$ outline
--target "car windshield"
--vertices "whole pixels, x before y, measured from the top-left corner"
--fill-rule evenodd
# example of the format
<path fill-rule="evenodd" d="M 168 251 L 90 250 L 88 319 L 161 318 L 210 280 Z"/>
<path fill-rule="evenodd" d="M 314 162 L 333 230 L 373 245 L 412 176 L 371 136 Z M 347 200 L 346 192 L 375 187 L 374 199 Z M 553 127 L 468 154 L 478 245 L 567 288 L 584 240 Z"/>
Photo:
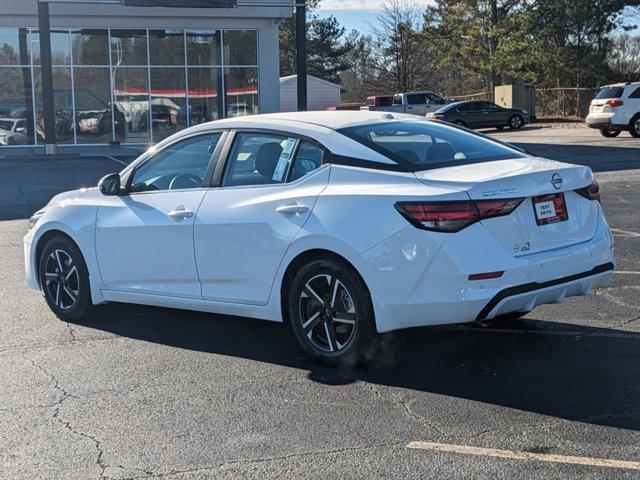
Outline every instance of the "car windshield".
<path fill-rule="evenodd" d="M 624 91 L 624 87 L 604 87 L 599 90 L 596 96 L 596 99 L 607 99 L 618 98 L 622 97 Z"/>
<path fill-rule="evenodd" d="M 10 121 L 2 120 L 0 120 L 0 129 L 11 131 L 13 126 L 14 122 Z"/>
<path fill-rule="evenodd" d="M 428 121 L 390 121 L 390 122 L 362 125 L 338 130 L 343 134 L 384 155 L 411 171 L 416 171 L 501 160 L 527 157 L 526 155 L 512 147 L 474 133 L 456 127 Z"/>

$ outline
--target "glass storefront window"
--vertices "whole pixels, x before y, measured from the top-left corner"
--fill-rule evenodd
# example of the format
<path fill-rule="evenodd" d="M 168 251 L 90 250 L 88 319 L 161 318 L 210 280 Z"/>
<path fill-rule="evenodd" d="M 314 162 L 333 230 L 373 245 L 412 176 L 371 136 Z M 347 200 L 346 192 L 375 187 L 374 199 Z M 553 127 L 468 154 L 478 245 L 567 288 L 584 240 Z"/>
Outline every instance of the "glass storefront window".
<path fill-rule="evenodd" d="M 197 31 L 187 31 L 186 35 L 187 61 L 188 65 L 221 65 L 221 49 L 220 32 L 212 30 L 199 30 Z"/>
<path fill-rule="evenodd" d="M 70 68 L 64 67 L 53 67 L 54 109 L 54 116 L 56 132 L 56 140 L 58 144 L 73 143 L 74 137 L 73 105 L 71 87 L 71 73 Z M 38 143 L 44 143 L 44 127 L 43 110 L 41 69 L 39 67 L 34 68 L 36 103 L 36 130 Z"/>
<path fill-rule="evenodd" d="M 225 94 L 226 116 L 231 117 L 258 114 L 258 68 L 225 68 Z"/>
<path fill-rule="evenodd" d="M 222 118 L 223 106 L 221 93 L 222 89 L 222 68 L 212 68 L 188 68 L 188 78 L 189 124 L 194 125 Z"/>
<path fill-rule="evenodd" d="M 122 143 L 129 143 L 146 144 L 150 141 L 149 128 L 149 106 L 148 73 L 147 68 L 134 68 L 114 67 L 112 71 L 113 76 L 115 133 L 116 139 Z"/>
<path fill-rule="evenodd" d="M 0 28 L 0 65 L 29 65 L 30 61 L 28 39 L 28 30 L 25 28 Z"/>
<path fill-rule="evenodd" d="M 159 141 L 186 127 L 187 121 L 185 72 L 183 68 L 157 68 L 151 67 L 151 103 L 153 138 L 154 142 Z"/>
<path fill-rule="evenodd" d="M 109 49 L 108 30 L 94 29 L 82 29 L 80 30 L 72 30 L 71 35 L 71 40 L 74 65 L 109 65 Z"/>
<path fill-rule="evenodd" d="M 19 67 L 0 67 L 0 147 L 18 145 L 33 145 L 34 138 L 32 90 L 31 69 Z"/>
<path fill-rule="evenodd" d="M 79 67 L 74 69 L 74 84 L 76 128 L 77 143 L 105 144 L 112 140 L 112 121 L 110 76 L 108 67 Z"/>
<path fill-rule="evenodd" d="M 179 29 L 171 30 L 149 30 L 149 37 L 150 64 L 159 66 L 170 65 L 184 65 L 185 61 L 185 56 L 184 31 Z"/>
<path fill-rule="evenodd" d="M 225 65 L 232 65 L 253 66 L 257 65 L 257 31 L 253 30 L 225 30 L 223 35 L 224 53 L 224 61 Z"/>
<path fill-rule="evenodd" d="M 69 31 L 66 29 L 51 29 L 51 43 L 52 65 L 70 65 L 70 46 Z M 41 63 L 40 54 L 40 47 L 39 30 L 31 30 L 31 38 L 33 62 L 36 66 Z"/>
<path fill-rule="evenodd" d="M 111 61 L 113 66 L 128 65 L 148 65 L 147 50 L 147 35 L 146 30 L 122 30 L 112 29 L 110 42 L 111 46 Z"/>

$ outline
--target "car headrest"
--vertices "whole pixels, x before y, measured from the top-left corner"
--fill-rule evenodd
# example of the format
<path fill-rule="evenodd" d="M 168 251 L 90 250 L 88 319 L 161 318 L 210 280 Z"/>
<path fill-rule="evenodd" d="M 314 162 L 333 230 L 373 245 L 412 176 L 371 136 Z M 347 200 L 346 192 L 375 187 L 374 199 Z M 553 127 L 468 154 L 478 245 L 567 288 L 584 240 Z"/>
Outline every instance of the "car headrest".
<path fill-rule="evenodd" d="M 261 145 L 259 148 L 256 155 L 255 167 L 257 172 L 261 174 L 261 175 L 270 179 L 272 178 L 283 150 L 282 146 L 277 142 L 271 142 Z"/>
<path fill-rule="evenodd" d="M 427 151 L 426 158 L 427 163 L 432 163 L 450 161 L 454 160 L 456 152 L 455 148 L 448 142 L 434 143 Z"/>

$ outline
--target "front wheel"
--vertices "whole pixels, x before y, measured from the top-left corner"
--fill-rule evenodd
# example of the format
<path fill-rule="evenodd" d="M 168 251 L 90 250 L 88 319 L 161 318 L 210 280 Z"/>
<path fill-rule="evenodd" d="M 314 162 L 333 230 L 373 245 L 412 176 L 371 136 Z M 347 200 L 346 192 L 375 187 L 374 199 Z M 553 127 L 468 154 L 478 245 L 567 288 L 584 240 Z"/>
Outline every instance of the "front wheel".
<path fill-rule="evenodd" d="M 616 137 L 620 134 L 620 130 L 615 129 L 611 128 L 601 128 L 600 131 L 601 135 L 608 138 L 612 138 Z"/>
<path fill-rule="evenodd" d="M 91 301 L 88 270 L 82 255 L 77 246 L 67 237 L 60 235 L 49 240 L 42 250 L 39 260 L 39 280 L 47 304 L 57 317 L 64 321 L 77 321 L 87 314 L 92 306 Z"/>
<path fill-rule="evenodd" d="M 632 136 L 636 138 L 640 138 L 640 114 L 637 114 L 631 121 L 629 127 L 629 131 Z"/>
<path fill-rule="evenodd" d="M 375 335 L 373 312 L 370 295 L 363 281 L 351 267 L 340 261 L 327 258 L 312 261 L 299 270 L 291 283 L 287 304 L 290 323 L 296 339 L 304 351 L 315 359 L 330 365 L 354 365 L 367 358 L 372 348 Z"/>
<path fill-rule="evenodd" d="M 521 128 L 524 124 L 524 118 L 520 115 L 516 114 L 516 115 L 511 116 L 509 120 L 508 125 L 510 129 L 517 129 Z"/>

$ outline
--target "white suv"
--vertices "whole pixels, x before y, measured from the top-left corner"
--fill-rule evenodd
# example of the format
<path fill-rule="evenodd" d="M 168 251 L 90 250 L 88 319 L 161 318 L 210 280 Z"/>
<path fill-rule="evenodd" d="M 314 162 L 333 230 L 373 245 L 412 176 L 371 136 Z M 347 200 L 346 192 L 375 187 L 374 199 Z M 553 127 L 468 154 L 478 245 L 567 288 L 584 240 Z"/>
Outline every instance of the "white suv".
<path fill-rule="evenodd" d="M 617 137 L 622 130 L 628 130 L 633 137 L 640 138 L 640 82 L 626 82 L 602 87 L 591 102 L 590 109 L 586 122 L 589 127 L 599 129 L 604 137 Z"/>

